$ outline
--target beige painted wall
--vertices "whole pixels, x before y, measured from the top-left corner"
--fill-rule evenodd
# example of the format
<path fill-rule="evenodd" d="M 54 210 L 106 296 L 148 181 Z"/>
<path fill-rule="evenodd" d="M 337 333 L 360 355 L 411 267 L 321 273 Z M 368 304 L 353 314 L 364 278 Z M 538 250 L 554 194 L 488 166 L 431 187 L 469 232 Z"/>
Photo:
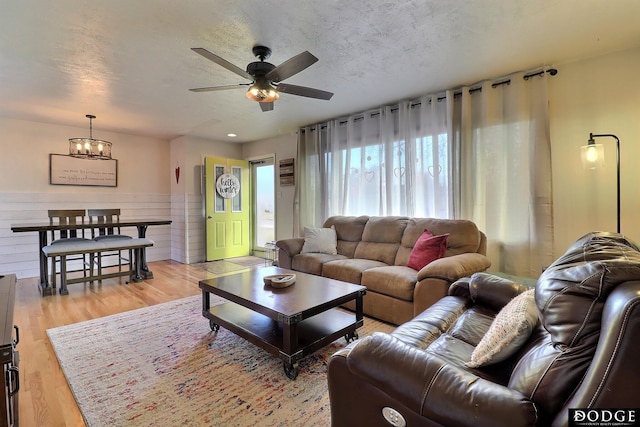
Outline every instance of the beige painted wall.
<path fill-rule="evenodd" d="M 275 155 L 276 175 L 278 162 L 280 159 L 295 157 L 297 137 L 294 133 L 252 143 L 240 144 L 207 140 L 185 136 L 170 141 L 171 158 L 170 162 L 172 213 L 172 259 L 186 263 L 201 262 L 205 260 L 206 252 L 205 244 L 206 222 L 204 216 L 204 193 L 202 175 L 203 158 L 207 156 L 220 157 L 246 160 Z M 293 199 L 294 187 L 281 187 L 276 181 L 276 239 L 282 239 L 292 236 Z M 180 181 L 176 182 L 174 169 L 180 167 Z"/>
<path fill-rule="evenodd" d="M 640 174 L 640 114 L 640 48 L 626 51 L 572 63 L 557 64 L 558 75 L 550 79 L 550 124 L 551 128 L 555 241 L 554 254 L 560 256 L 572 242 L 587 232 L 597 230 L 616 231 L 616 183 L 615 140 L 610 138 L 600 138 L 595 141 L 604 144 L 606 166 L 600 170 L 583 170 L 580 158 L 580 146 L 585 145 L 590 133 L 615 134 L 621 139 L 621 232 L 640 244 L 640 223 L 635 219 L 640 206 L 640 193 L 638 189 Z"/>
<path fill-rule="evenodd" d="M 206 223 L 204 213 L 203 160 L 206 156 L 242 159 L 242 145 L 238 144 L 207 140 L 187 136 L 183 136 L 171 141 L 170 146 L 171 157 L 168 169 L 171 178 L 172 240 L 176 242 L 172 247 L 172 259 L 185 263 L 193 263 L 205 261 L 206 255 Z M 176 181 L 175 172 L 175 167 L 180 167 L 180 179 Z"/>
<path fill-rule="evenodd" d="M 88 136 L 88 128 L 80 128 L 0 118 L 0 145 L 2 149 L 0 157 L 0 192 L 31 192 L 86 193 L 91 197 L 102 194 L 121 193 L 169 194 L 169 181 L 164 169 L 156 166 L 167 164 L 169 158 L 168 141 L 153 138 L 105 132 L 94 126 L 94 137 L 113 142 L 112 157 L 118 160 L 118 186 L 114 188 L 68 186 L 57 186 L 49 185 L 49 153 L 68 154 L 68 138 Z"/>

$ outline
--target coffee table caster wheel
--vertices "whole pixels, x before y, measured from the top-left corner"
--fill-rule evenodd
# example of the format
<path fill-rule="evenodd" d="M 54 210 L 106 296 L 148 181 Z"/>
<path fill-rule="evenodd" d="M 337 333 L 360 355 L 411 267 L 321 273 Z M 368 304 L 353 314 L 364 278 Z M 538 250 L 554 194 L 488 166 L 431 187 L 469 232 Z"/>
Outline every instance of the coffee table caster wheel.
<path fill-rule="evenodd" d="M 210 320 L 209 323 L 210 327 L 213 332 L 218 332 L 220 328 L 221 327 L 212 320 Z"/>
<path fill-rule="evenodd" d="M 359 338 L 357 331 L 354 331 L 345 335 L 345 339 L 347 343 L 350 343 L 354 341 Z"/>
<path fill-rule="evenodd" d="M 296 379 L 299 372 L 299 367 L 297 363 L 291 364 L 286 363 L 288 362 L 283 362 L 283 366 L 285 374 L 286 374 L 289 379 L 294 380 Z"/>

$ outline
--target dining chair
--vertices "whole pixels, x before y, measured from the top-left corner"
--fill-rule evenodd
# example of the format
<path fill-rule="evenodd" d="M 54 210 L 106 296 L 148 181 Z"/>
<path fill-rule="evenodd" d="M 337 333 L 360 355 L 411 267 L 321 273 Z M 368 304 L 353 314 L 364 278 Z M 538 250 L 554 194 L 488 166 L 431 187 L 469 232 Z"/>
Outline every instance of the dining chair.
<path fill-rule="evenodd" d="M 88 212 L 89 221 L 91 225 L 91 238 L 96 241 L 101 241 L 117 239 L 132 239 L 132 236 L 121 234 L 121 229 L 119 225 L 120 217 L 120 209 L 89 209 Z M 133 249 L 124 250 L 119 249 L 114 251 L 100 252 L 94 261 L 98 270 L 98 276 L 102 276 L 102 268 L 104 267 L 103 260 L 111 258 L 117 258 L 117 263 L 106 266 L 109 267 L 118 267 L 118 271 L 122 272 L 122 266 L 127 265 L 131 271 L 133 267 Z M 126 250 L 128 253 L 128 257 L 123 255 Z"/>
<path fill-rule="evenodd" d="M 76 209 L 72 210 L 48 210 L 49 224 L 63 227 L 69 225 L 85 224 L 86 211 L 83 209 Z M 73 229 L 58 228 L 60 229 L 51 230 L 50 234 L 51 244 L 74 241 L 91 241 L 91 239 L 85 237 L 85 228 Z M 71 261 L 81 261 L 82 269 L 68 270 L 69 271 L 82 271 L 84 277 L 87 277 L 87 268 L 92 273 L 93 270 L 94 254 L 82 254 L 75 257 L 66 257 L 66 262 Z M 61 262 L 61 258 L 55 257 L 52 261 L 52 269 L 51 274 L 53 287 L 55 288 L 57 272 L 56 264 Z"/>

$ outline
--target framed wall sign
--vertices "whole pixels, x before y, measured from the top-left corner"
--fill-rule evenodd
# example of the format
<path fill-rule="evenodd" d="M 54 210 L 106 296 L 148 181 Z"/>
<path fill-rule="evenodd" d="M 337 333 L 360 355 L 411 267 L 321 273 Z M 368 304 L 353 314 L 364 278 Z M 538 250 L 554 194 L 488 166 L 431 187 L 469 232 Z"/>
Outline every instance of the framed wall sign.
<path fill-rule="evenodd" d="M 98 186 L 109 187 L 117 187 L 117 159 L 105 160 L 76 158 L 71 156 L 50 153 L 49 184 L 54 185 Z"/>

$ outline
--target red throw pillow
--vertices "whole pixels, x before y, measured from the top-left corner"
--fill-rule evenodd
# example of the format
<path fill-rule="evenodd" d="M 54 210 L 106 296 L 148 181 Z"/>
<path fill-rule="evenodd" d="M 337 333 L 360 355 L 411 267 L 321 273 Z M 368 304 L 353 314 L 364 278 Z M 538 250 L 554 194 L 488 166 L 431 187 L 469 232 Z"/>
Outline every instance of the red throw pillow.
<path fill-rule="evenodd" d="M 444 235 L 433 236 L 429 231 L 425 229 L 423 234 L 417 240 L 411 252 L 407 265 L 409 267 L 419 271 L 425 266 L 435 260 L 444 257 L 447 246 L 447 239 L 450 233 L 442 234 Z"/>

